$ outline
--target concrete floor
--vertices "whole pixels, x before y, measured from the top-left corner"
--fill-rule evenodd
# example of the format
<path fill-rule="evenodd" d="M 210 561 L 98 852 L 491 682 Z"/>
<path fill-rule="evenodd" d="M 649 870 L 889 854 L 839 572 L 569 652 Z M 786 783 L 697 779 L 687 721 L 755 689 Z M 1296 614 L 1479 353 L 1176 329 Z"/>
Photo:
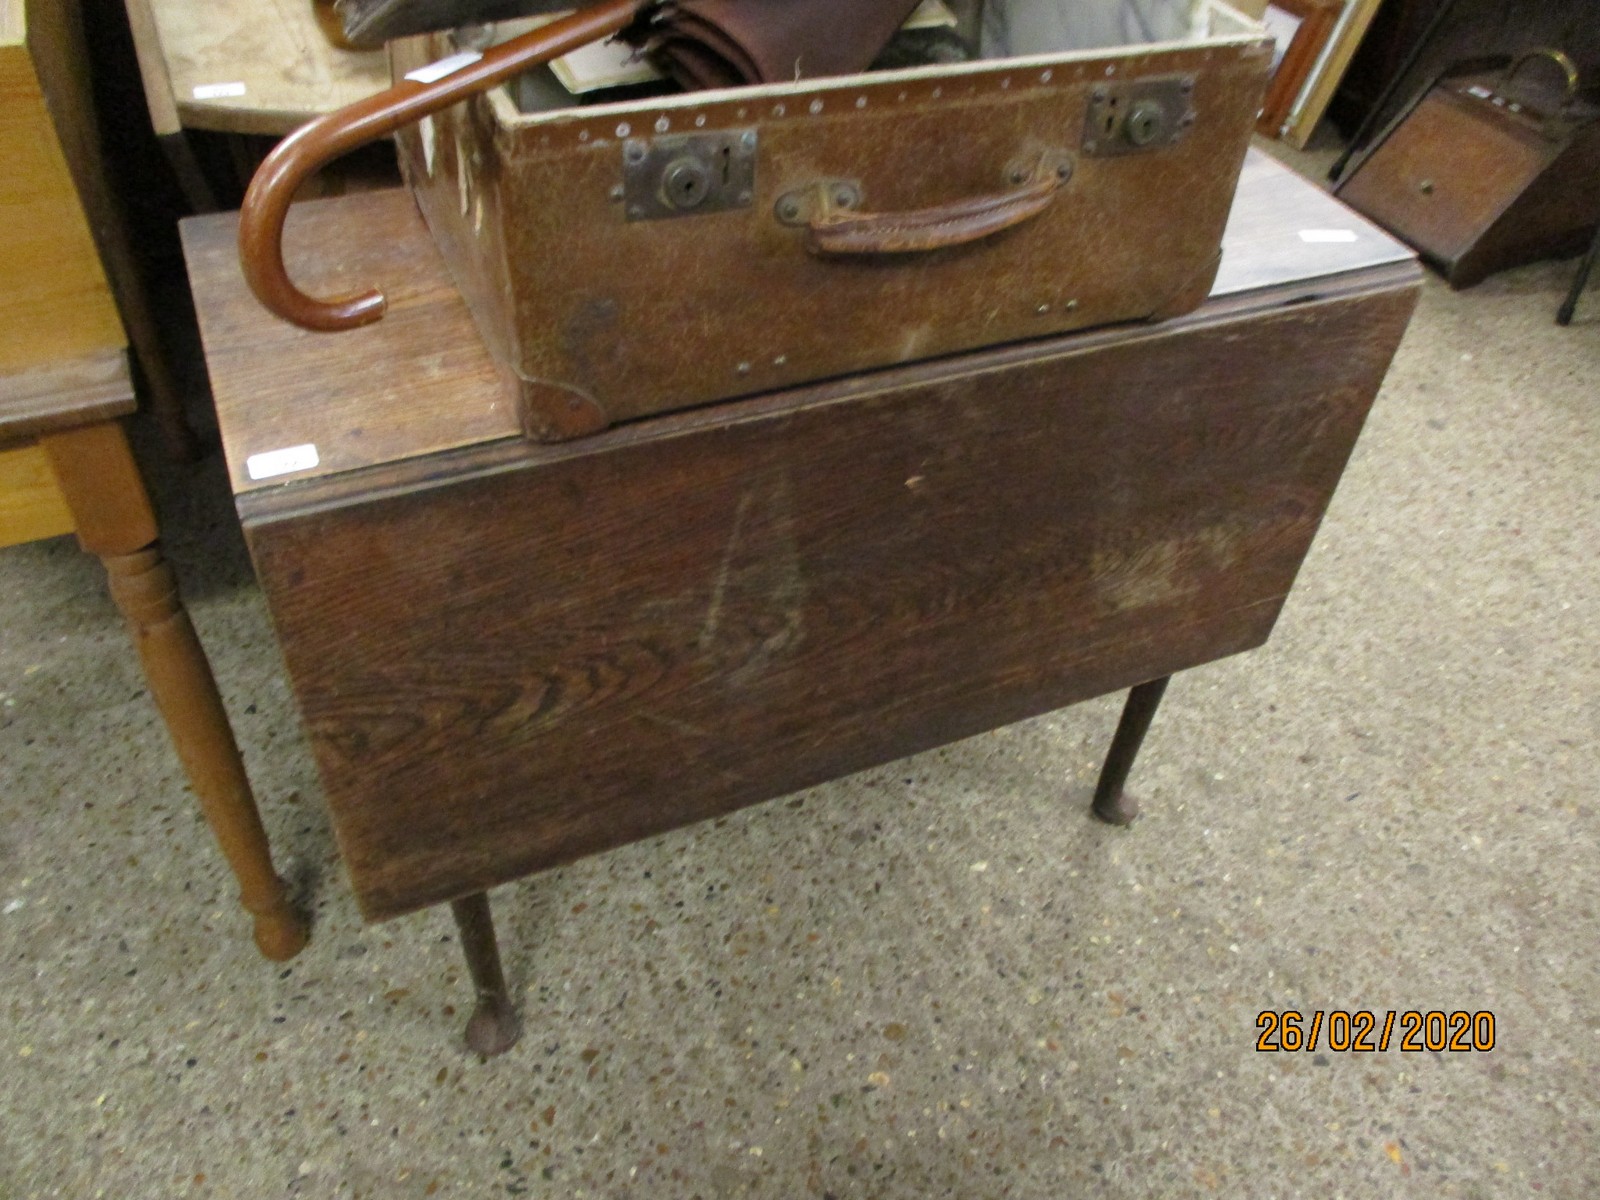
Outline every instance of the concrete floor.
<path fill-rule="evenodd" d="M 363 929 L 341 875 L 277 654 L 214 458 L 191 472 L 150 460 L 171 550 L 220 680 L 278 852 L 316 913 L 313 945 L 287 968 L 259 960 L 92 562 L 64 538 L 0 553 L 0 1197 L 613 1197 L 1586 1197 L 1600 1194 L 1600 801 L 1600 291 L 1565 331 L 1550 322 L 1573 266 L 1546 263 L 1454 295 L 1433 280 L 1277 632 L 1266 649 L 1180 676 L 1169 693 L 1135 776 L 1147 813 L 1130 831 L 1091 822 L 1083 805 L 1119 707 L 1110 697 L 498 890 L 495 903 L 528 1034 L 509 1056 L 482 1063 L 459 1040 L 470 993 L 444 910 Z M 1257 1053 L 1258 1012 L 1291 1009 L 1492 1011 L 1496 1042 L 1490 1053 Z"/>

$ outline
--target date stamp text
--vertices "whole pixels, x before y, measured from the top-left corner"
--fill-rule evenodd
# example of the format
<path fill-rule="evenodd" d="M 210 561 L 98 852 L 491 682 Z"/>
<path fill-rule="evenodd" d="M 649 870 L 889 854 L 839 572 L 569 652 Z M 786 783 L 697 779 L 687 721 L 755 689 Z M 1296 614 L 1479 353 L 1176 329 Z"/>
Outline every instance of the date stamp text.
<path fill-rule="evenodd" d="M 1255 1021 L 1259 1032 L 1255 1049 L 1260 1052 L 1313 1052 L 1323 1049 L 1335 1052 L 1382 1053 L 1396 1043 L 1401 1053 L 1493 1051 L 1497 1027 L 1492 1011 L 1425 1011 L 1319 1010 L 1306 1013 L 1297 1010 L 1271 1011 L 1260 1011 Z"/>

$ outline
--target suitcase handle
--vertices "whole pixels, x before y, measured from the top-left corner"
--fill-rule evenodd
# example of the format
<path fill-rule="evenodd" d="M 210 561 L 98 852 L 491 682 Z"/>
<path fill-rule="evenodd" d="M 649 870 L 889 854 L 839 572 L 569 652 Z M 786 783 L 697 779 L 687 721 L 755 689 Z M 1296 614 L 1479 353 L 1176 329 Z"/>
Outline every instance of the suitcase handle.
<path fill-rule="evenodd" d="M 330 331 L 350 329 L 381 319 L 387 303 L 382 292 L 375 289 L 330 300 L 317 299 L 304 293 L 290 280 L 283 260 L 282 237 L 289 206 L 299 186 L 328 161 L 487 89 L 524 70 L 614 34 L 625 28 L 657 0 L 605 0 L 491 49 L 479 59 L 425 82 L 407 78 L 382 92 L 311 121 L 276 146 L 257 171 L 243 200 L 239 233 L 240 259 L 246 281 L 262 305 L 287 321 L 311 330 Z"/>
<path fill-rule="evenodd" d="M 920 253 L 980 241 L 1038 216 L 1050 205 L 1067 175 L 1061 170 L 1040 168 L 1021 187 L 1009 192 L 973 197 L 925 209 L 879 213 L 863 213 L 834 205 L 828 188 L 821 189 L 822 202 L 807 225 L 805 248 L 820 257 Z"/>

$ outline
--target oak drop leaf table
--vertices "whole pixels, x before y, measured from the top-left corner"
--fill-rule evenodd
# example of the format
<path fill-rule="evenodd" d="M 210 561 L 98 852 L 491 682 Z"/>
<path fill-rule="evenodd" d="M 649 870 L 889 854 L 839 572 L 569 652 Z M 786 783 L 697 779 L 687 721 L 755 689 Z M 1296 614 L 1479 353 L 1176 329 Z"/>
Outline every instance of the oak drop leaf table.
<path fill-rule="evenodd" d="M 341 335 L 304 333 L 260 310 L 241 282 L 229 215 L 186 222 L 187 253 L 236 500 L 325 786 L 338 841 L 363 915 L 374 921 L 450 900 L 480 997 L 468 1041 L 484 1054 L 507 1048 L 518 1030 L 495 950 L 485 890 L 504 881 L 1117 689 L 1133 688 L 1094 800 L 1100 817 L 1128 820 L 1123 784 L 1168 676 L 1264 642 L 1290 589 L 1415 304 L 1420 275 L 1409 251 L 1270 160 L 1254 153 L 1246 164 L 1214 294 L 1186 318 L 1007 345 L 645 420 L 556 446 L 522 440 L 513 403 L 405 192 L 359 194 L 297 206 L 286 239 L 290 272 L 312 292 L 337 295 L 376 280 L 389 290 L 390 310 L 379 324 Z"/>

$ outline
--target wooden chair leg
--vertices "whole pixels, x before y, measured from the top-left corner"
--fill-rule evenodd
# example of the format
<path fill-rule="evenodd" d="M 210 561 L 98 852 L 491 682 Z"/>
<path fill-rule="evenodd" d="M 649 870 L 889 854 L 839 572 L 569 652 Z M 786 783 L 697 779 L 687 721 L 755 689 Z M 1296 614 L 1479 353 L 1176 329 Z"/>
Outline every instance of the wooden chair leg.
<path fill-rule="evenodd" d="M 1093 814 L 1101 820 L 1118 825 L 1128 825 L 1139 815 L 1138 803 L 1125 792 L 1126 781 L 1171 677 L 1167 676 L 1141 684 L 1131 689 L 1096 787 L 1092 807 Z"/>
<path fill-rule="evenodd" d="M 477 893 L 451 902 L 452 913 L 458 928 L 467 964 L 477 995 L 476 1007 L 466 1026 L 466 1040 L 470 1048 L 487 1058 L 508 1051 L 520 1039 L 520 1022 L 502 970 L 489 901 L 486 893 Z"/>
<path fill-rule="evenodd" d="M 254 916 L 256 945 L 267 958 L 279 961 L 294 957 L 308 941 L 307 922 L 290 906 L 287 888 L 273 868 L 268 840 L 212 673 L 180 597 L 171 568 L 162 556 L 148 499 L 120 426 L 110 422 L 40 439 L 76 521 L 80 545 L 100 558 L 108 574 L 111 595 L 125 618 L 154 699 L 214 835 L 240 885 L 242 906 Z"/>

